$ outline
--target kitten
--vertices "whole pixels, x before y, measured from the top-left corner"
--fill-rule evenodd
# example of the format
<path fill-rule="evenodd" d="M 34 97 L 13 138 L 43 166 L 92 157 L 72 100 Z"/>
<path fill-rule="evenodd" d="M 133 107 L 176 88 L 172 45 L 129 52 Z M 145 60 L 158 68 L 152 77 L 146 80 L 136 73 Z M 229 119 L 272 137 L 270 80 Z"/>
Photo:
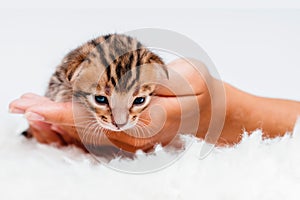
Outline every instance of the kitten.
<path fill-rule="evenodd" d="M 153 93 L 156 87 L 155 80 L 159 79 L 159 75 L 168 76 L 164 63 L 161 58 L 142 45 L 140 42 L 133 38 L 122 34 L 109 34 L 89 41 L 68 53 L 64 58 L 52 76 L 45 96 L 56 102 L 75 101 L 83 105 L 92 116 L 91 120 L 97 122 L 102 128 L 114 131 L 119 131 L 133 128 L 137 124 L 141 112 L 148 107 Z"/>

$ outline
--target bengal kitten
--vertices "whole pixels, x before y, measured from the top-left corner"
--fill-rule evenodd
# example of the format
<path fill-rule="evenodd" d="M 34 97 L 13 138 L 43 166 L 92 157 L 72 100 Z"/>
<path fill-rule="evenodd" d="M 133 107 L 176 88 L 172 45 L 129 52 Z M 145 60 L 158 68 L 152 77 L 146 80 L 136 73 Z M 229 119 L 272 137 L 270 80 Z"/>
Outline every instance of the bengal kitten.
<path fill-rule="evenodd" d="M 90 121 L 96 121 L 102 128 L 114 131 L 119 131 L 133 128 L 137 124 L 141 112 L 148 107 L 156 85 L 153 81 L 159 78 L 162 73 L 167 77 L 167 72 L 164 63 L 160 57 L 152 52 L 135 39 L 126 35 L 118 34 L 109 34 L 89 41 L 68 53 L 57 68 L 50 80 L 46 96 L 52 100 L 58 102 L 62 102 L 76 100 L 85 106 L 92 117 Z"/>

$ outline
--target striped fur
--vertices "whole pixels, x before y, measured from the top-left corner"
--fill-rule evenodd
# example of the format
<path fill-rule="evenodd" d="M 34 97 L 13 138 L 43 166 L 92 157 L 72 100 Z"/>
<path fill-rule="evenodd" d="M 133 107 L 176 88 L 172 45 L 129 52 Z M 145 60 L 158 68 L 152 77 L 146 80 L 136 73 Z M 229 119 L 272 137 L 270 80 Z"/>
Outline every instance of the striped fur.
<path fill-rule="evenodd" d="M 140 114 L 149 104 L 151 96 L 155 88 L 155 82 L 161 73 L 167 75 L 167 71 L 161 58 L 146 48 L 137 40 L 128 36 L 119 34 L 110 34 L 91 40 L 67 54 L 60 65 L 57 68 L 50 80 L 46 96 L 55 101 L 59 102 L 76 100 L 83 104 L 100 124 L 104 128 L 116 131 L 120 130 L 119 124 L 125 124 L 123 129 L 132 128 L 137 122 Z M 108 105 L 98 105 L 95 101 L 95 96 L 105 96 L 108 100 Z M 133 102 L 137 97 L 145 97 L 145 103 L 142 105 L 134 105 Z"/>

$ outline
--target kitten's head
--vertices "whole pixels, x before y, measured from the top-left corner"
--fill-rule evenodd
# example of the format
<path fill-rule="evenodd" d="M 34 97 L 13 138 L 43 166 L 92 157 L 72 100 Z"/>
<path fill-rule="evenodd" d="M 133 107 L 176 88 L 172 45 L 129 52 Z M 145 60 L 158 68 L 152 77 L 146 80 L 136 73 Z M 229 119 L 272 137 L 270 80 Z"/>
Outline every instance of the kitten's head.
<path fill-rule="evenodd" d="M 141 112 L 146 109 L 149 105 L 151 98 L 156 86 L 156 82 L 163 77 L 168 77 L 167 72 L 163 62 L 160 57 L 144 47 L 136 40 L 127 36 L 115 34 L 98 38 L 92 41 L 88 44 L 94 47 L 75 70 L 71 68 L 67 71 L 67 75 L 72 85 L 76 99 L 85 105 L 100 125 L 101 127 L 115 131 L 119 131 L 129 129 L 135 126 L 139 119 Z"/>

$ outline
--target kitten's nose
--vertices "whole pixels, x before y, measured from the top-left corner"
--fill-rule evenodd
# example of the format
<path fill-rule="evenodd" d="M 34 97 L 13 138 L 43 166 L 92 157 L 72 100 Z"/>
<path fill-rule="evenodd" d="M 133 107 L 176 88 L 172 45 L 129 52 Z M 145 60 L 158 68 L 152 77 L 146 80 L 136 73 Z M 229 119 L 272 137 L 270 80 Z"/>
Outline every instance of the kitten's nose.
<path fill-rule="evenodd" d="M 112 109 L 112 119 L 113 123 L 117 128 L 121 128 L 127 124 L 128 118 L 128 109 L 122 108 L 116 108 Z"/>

